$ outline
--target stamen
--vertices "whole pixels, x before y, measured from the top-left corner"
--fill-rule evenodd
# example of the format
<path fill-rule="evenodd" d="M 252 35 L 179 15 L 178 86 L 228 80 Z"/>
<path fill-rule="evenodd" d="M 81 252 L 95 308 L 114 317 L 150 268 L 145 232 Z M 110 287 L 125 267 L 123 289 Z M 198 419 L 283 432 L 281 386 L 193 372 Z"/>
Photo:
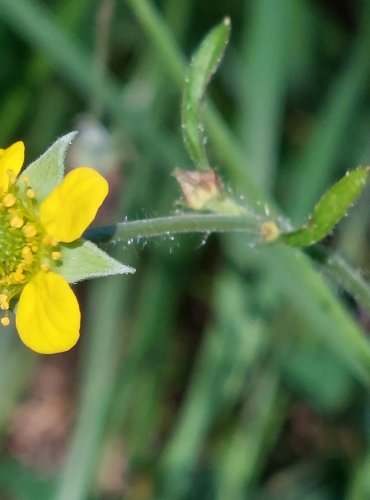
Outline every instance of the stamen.
<path fill-rule="evenodd" d="M 51 254 L 52 259 L 55 261 L 60 260 L 61 258 L 61 252 L 59 251 L 53 251 Z"/>
<path fill-rule="evenodd" d="M 25 258 L 33 253 L 32 252 L 32 251 L 30 247 L 28 246 L 24 246 L 22 249 L 22 250 L 21 254 L 23 258 Z"/>
<path fill-rule="evenodd" d="M 9 326 L 10 322 L 9 317 L 7 316 L 3 316 L 0 320 L 1 324 L 6 327 L 7 326 Z"/>
<path fill-rule="evenodd" d="M 0 256 L 4 257 L 0 261 L 0 325 L 6 326 L 10 323 L 8 311 L 11 307 L 11 302 L 18 299 L 23 287 L 27 283 L 40 271 L 49 272 L 52 261 L 58 261 L 63 257 L 58 246 L 60 242 L 53 237 L 45 235 L 44 231 L 38 220 L 39 216 L 37 205 L 33 202 L 37 195 L 33 188 L 29 186 L 29 180 L 26 176 L 16 182 L 16 175 L 10 169 L 7 173 L 9 182 L 4 190 L 4 186 L 0 186 Z"/>
<path fill-rule="evenodd" d="M 59 243 L 59 241 L 54 237 L 50 235 L 45 235 L 43 238 L 42 243 L 45 245 L 49 245 L 53 247 L 57 246 Z"/>
<path fill-rule="evenodd" d="M 3 206 L 7 208 L 9 208 L 13 206 L 16 202 L 16 198 L 12 193 L 8 193 L 3 197 L 2 202 Z"/>
<path fill-rule="evenodd" d="M 9 303 L 8 296 L 5 294 L 0 294 L 0 309 L 4 310 L 8 310 L 9 308 Z"/>
<path fill-rule="evenodd" d="M 10 222 L 10 226 L 13 228 L 18 229 L 22 227 L 24 223 L 24 222 L 23 218 L 18 215 L 14 215 L 11 219 Z"/>
<path fill-rule="evenodd" d="M 25 279 L 25 275 L 20 265 L 19 267 L 12 275 L 14 282 L 19 283 L 20 283 Z"/>
<path fill-rule="evenodd" d="M 27 266 L 31 265 L 34 260 L 34 256 L 30 248 L 26 246 L 22 249 L 22 253 L 21 253 L 23 260 L 24 264 Z"/>
<path fill-rule="evenodd" d="M 32 223 L 28 222 L 23 228 L 23 232 L 26 237 L 30 239 L 34 237 L 38 232 L 36 225 Z"/>

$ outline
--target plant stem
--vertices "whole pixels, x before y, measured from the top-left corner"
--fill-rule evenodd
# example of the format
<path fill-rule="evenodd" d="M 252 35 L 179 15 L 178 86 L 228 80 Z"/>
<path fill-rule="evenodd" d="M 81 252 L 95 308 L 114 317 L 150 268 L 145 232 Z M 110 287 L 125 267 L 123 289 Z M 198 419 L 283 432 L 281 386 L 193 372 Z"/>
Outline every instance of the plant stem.
<path fill-rule="evenodd" d="M 350 294 L 370 313 L 370 288 L 369 284 L 353 266 L 337 253 L 331 253 L 326 247 L 319 245 L 307 249 L 307 253 L 311 259 L 315 261 L 319 264 L 326 275 L 337 282 L 337 284 Z"/>
<path fill-rule="evenodd" d="M 164 62 L 164 68 L 180 88 L 182 88 L 187 69 L 187 63 L 172 33 L 153 3 L 147 0 L 125 0 L 132 11 L 153 45 Z M 273 200 L 268 200 L 259 187 L 254 185 L 248 174 L 246 166 L 247 162 L 245 153 L 237 143 L 229 129 L 212 103 L 208 102 L 204 110 L 209 135 L 212 140 L 212 144 L 220 158 L 228 167 L 234 178 L 235 182 L 248 197 L 251 202 L 268 202 L 273 207 Z"/>
<path fill-rule="evenodd" d="M 114 225 L 90 229 L 84 234 L 84 238 L 88 239 L 94 242 L 99 243 L 126 241 L 131 239 L 164 236 L 171 234 L 197 232 L 203 233 L 220 232 L 229 232 L 234 231 L 245 232 L 254 238 L 258 235 L 260 235 L 263 222 L 261 218 L 249 215 L 234 216 L 219 214 L 198 214 L 190 213 L 190 214 L 162 217 L 119 223 Z"/>
<path fill-rule="evenodd" d="M 95 228 L 89 230 L 84 234 L 84 238 L 97 243 L 116 243 L 129 240 L 164 236 L 182 233 L 243 232 L 254 240 L 258 235 L 263 243 L 262 227 L 266 220 L 251 214 L 245 215 L 203 214 L 190 213 L 186 214 L 162 217 L 118 223 L 114 225 Z M 330 255 L 324 247 L 316 246 L 314 251 L 308 252 L 314 260 L 318 260 L 324 267 L 325 272 L 334 279 L 345 289 L 355 297 L 370 312 L 370 288 L 368 284 L 351 265 L 338 255 Z"/>
<path fill-rule="evenodd" d="M 363 306 L 370 313 L 370 289 L 369 285 L 360 274 L 358 270 L 355 269 L 339 255 L 335 254 L 329 257 L 325 262 L 325 267 L 324 269 L 327 274 L 333 278 Z"/>

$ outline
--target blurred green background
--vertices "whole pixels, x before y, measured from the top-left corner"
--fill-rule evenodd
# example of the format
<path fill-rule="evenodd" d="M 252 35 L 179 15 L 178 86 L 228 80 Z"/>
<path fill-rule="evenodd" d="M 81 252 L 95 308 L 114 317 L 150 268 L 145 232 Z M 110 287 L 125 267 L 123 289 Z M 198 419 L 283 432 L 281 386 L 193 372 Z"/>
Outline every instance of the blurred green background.
<path fill-rule="evenodd" d="M 353 345 L 352 338 L 365 338 L 370 327 L 370 311 L 333 282 L 300 252 L 288 253 L 278 246 L 263 247 L 238 235 L 169 237 L 149 241 L 135 240 L 105 249 L 138 270 L 135 275 L 90 281 L 76 287 L 83 312 L 83 333 L 78 346 L 66 355 L 38 356 L 24 348 L 12 328 L 0 330 L 0 499 L 43 500 L 121 499 L 192 500 L 305 500 L 370 499 L 370 359 L 368 342 Z M 88 163 L 101 171 L 110 181 L 111 193 L 96 224 L 170 214 L 181 195 L 171 174 L 175 167 L 192 168 L 181 141 L 180 102 L 187 62 L 205 34 L 227 14 L 232 20 L 232 37 L 223 62 L 208 92 L 218 111 L 207 121 L 210 157 L 231 193 L 264 215 L 266 197 L 274 201 L 294 223 L 302 223 L 323 191 L 349 168 L 370 162 L 370 2 L 345 0 L 53 0 L 0 0 L 0 144 L 4 147 L 22 138 L 26 143 L 27 164 L 43 152 L 56 138 L 74 129 L 81 131 L 67 158 L 70 167 Z M 368 192 L 324 245 L 348 259 L 365 277 L 369 276 Z"/>

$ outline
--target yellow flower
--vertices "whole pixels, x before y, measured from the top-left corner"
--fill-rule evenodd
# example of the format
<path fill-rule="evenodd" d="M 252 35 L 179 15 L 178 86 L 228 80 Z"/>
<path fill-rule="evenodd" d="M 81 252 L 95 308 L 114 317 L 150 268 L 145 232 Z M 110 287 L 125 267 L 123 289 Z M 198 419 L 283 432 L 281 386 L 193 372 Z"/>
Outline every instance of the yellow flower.
<path fill-rule="evenodd" d="M 80 167 L 72 171 L 49 193 L 40 200 L 37 190 L 26 176 L 18 176 L 24 162 L 24 146 L 22 142 L 18 142 L 0 152 L 0 307 L 2 312 L 1 323 L 5 326 L 9 324 L 9 311 L 18 303 L 16 310 L 16 326 L 21 340 L 34 351 L 48 354 L 66 351 L 75 345 L 79 337 L 80 321 L 80 311 L 76 297 L 62 272 L 64 256 L 71 252 L 69 244 L 78 240 L 87 227 L 91 223 L 108 192 L 108 183 L 99 173 L 88 167 Z M 130 272 L 127 267 L 123 272 Z"/>

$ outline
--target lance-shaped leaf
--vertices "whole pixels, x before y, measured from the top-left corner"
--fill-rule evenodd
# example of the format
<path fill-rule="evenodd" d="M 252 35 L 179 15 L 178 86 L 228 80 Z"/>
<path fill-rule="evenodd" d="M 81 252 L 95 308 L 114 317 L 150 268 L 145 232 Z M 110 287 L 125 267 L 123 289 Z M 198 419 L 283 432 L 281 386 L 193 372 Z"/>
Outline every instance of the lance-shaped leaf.
<path fill-rule="evenodd" d="M 30 179 L 30 184 L 37 192 L 38 201 L 41 202 L 62 180 L 64 176 L 64 161 L 67 151 L 77 132 L 72 132 L 65 135 L 53 143 L 45 153 L 26 168 L 21 175 L 21 178 L 26 176 Z"/>
<path fill-rule="evenodd" d="M 370 166 L 361 167 L 349 172 L 325 193 L 316 206 L 312 215 L 307 223 L 299 229 L 282 235 L 283 240 L 290 246 L 309 246 L 319 241 L 330 233 L 336 224 L 344 217 L 348 210 L 358 198 L 366 185 L 370 168 Z"/>
<path fill-rule="evenodd" d="M 230 21 L 227 17 L 223 22 L 214 28 L 205 38 L 191 60 L 190 66 L 186 77 L 182 103 L 182 123 L 183 139 L 189 155 L 198 168 L 204 169 L 209 168 L 205 145 L 206 143 L 206 137 L 204 131 L 204 127 L 201 120 L 201 104 L 208 82 L 216 70 L 222 58 L 224 50 L 229 40 L 230 28 Z"/>

